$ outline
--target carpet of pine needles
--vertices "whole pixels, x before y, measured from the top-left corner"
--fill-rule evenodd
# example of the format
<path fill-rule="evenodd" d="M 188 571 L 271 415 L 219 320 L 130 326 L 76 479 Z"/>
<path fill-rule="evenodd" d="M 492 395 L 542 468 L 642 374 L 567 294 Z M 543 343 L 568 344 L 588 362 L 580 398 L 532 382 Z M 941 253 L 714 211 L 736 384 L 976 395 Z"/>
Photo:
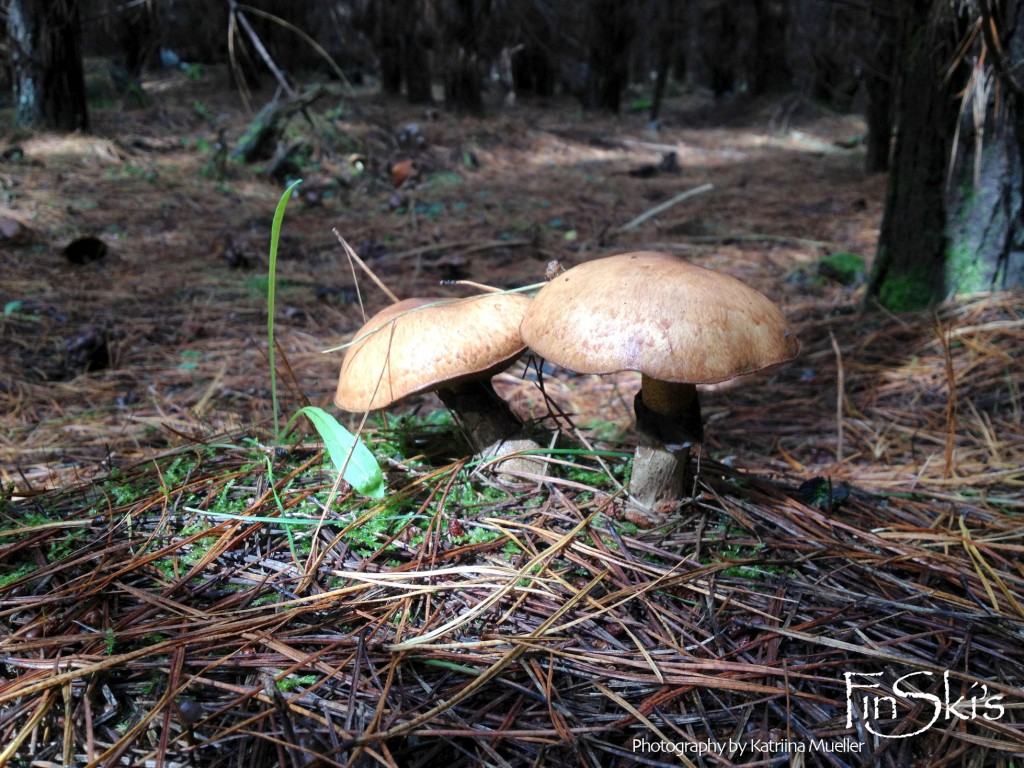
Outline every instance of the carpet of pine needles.
<path fill-rule="evenodd" d="M 329 229 L 337 227 L 397 294 L 467 291 L 435 287 L 438 277 L 462 277 L 502 286 L 537 283 L 549 258 L 570 263 L 613 252 L 658 246 L 743 277 L 782 304 L 804 344 L 795 364 L 703 393 L 707 433 L 693 496 L 666 526 L 640 531 L 619 521 L 617 486 L 627 449 L 635 376 L 577 377 L 529 362 L 499 376 L 496 385 L 522 415 L 590 453 L 554 462 L 548 477 L 507 487 L 455 454 L 416 455 L 437 433 L 395 449 L 402 422 L 367 421 L 361 436 L 382 456 L 389 492 L 380 502 L 360 498 L 337 480 L 316 439 L 297 431 L 275 444 L 269 401 L 264 278 L 269 221 L 282 187 L 245 168 L 216 183 L 199 174 L 208 159 L 189 138 L 211 135 L 208 119 L 189 112 L 199 85 L 180 82 L 155 109 L 99 111 L 95 137 L 16 136 L 28 160 L 0 167 L 9 212 L 25 223 L 30 242 L 1 251 L 0 508 L 0 765 L 305 766 L 573 766 L 657 765 L 1012 766 L 1024 755 L 1024 298 L 1018 292 L 965 296 L 914 317 L 861 309 L 862 287 L 833 285 L 814 271 L 821 254 L 842 249 L 871 256 L 885 181 L 859 174 L 860 154 L 834 146 L 859 124 L 802 103 L 755 105 L 702 126 L 704 111 L 678 106 L 656 138 L 645 132 L 643 116 L 591 119 L 562 104 L 479 119 L 426 118 L 411 108 L 366 97 L 343 127 L 369 167 L 367 174 L 289 208 L 279 280 L 280 391 L 284 411 L 329 402 L 341 353 L 326 355 L 362 322 L 355 279 Z M 399 191 L 414 198 L 391 210 L 390 163 L 411 156 L 438 182 Z M 103 261 L 80 266 L 63 263 L 59 249 L 73 236 L 93 233 L 111 245 Z M 710 181 L 716 188 L 635 229 L 616 229 L 674 194 Z M 237 137 L 247 117 L 220 87 L 198 94 Z M 662 145 L 677 147 L 682 175 L 639 179 L 628 171 L 659 159 Z M 430 144 L 412 150 L 393 137 L 411 120 L 420 120 Z M 864 709 L 864 696 L 894 696 L 897 717 Z M 400 518 L 374 541 L 358 536 L 382 516 Z M 100 338 L 108 360 L 89 371 L 89 336 Z M 367 312 L 386 301 L 360 278 Z M 439 407 L 426 396 L 404 406 L 422 416 Z M 320 143 L 322 168 L 346 157 Z"/>

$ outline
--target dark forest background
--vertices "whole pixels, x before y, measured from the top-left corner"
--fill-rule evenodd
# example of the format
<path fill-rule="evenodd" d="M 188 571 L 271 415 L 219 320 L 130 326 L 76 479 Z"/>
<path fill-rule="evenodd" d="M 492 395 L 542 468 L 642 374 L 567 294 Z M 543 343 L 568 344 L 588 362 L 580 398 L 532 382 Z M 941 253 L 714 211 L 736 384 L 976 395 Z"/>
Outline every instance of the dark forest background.
<path fill-rule="evenodd" d="M 258 102 L 271 99 L 275 88 L 293 94 L 296 83 L 316 72 L 355 83 L 376 82 L 383 92 L 417 103 L 439 102 L 453 112 L 481 114 L 492 104 L 571 93 L 585 110 L 620 112 L 627 86 L 642 84 L 650 90 L 645 107 L 656 127 L 667 87 L 708 89 L 721 100 L 794 92 L 839 110 L 857 110 L 866 116 L 866 165 L 869 172 L 891 171 L 886 211 L 868 295 L 892 309 L 918 309 L 960 292 L 1009 287 L 1024 282 L 1021 161 L 1024 145 L 1024 11 L 1019 0 L 948 0 L 944 2 L 861 0 L 652 0 L 360 0 L 296 3 L 285 0 L 257 0 L 253 3 L 83 0 L 6 0 L 5 83 L 18 123 L 75 131 L 89 127 L 82 57 L 103 56 L 116 63 L 110 74 L 121 89 L 132 89 L 146 69 L 230 61 L 235 86 Z"/>

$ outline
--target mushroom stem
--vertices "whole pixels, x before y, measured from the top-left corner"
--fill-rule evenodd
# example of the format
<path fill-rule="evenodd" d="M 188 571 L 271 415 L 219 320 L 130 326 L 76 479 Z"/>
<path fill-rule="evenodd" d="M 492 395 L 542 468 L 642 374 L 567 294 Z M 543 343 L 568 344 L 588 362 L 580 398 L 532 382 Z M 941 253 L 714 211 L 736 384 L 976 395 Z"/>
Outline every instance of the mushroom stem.
<path fill-rule="evenodd" d="M 462 426 L 473 451 L 478 454 L 495 443 L 522 436 L 523 432 L 523 424 L 511 410 L 507 403 L 497 394 L 489 380 L 472 380 L 456 386 L 438 389 L 437 394 L 447 408 L 455 414 Z"/>
<path fill-rule="evenodd" d="M 700 412 L 696 385 L 689 383 L 679 383 L 663 381 L 642 373 L 640 397 L 648 411 L 660 417 L 686 418 L 693 415 L 696 407 L 696 420 L 693 424 L 688 421 L 680 428 L 697 434 L 695 438 L 698 442 L 701 438 Z"/>
<path fill-rule="evenodd" d="M 524 426 L 505 401 L 496 393 L 490 380 L 471 380 L 452 388 L 437 389 L 437 394 L 445 405 L 461 423 L 474 454 L 480 459 L 493 460 L 519 451 L 539 449 L 538 443 L 525 437 Z M 521 482 L 523 475 L 530 476 L 543 475 L 547 464 L 537 456 L 522 456 L 494 462 L 492 466 L 497 472 L 498 479 L 510 483 Z"/>
<path fill-rule="evenodd" d="M 686 494 L 689 455 L 692 445 L 702 442 L 703 432 L 698 392 L 695 385 L 666 382 L 643 375 L 641 390 L 633 401 L 639 438 L 629 485 L 630 503 L 634 518 L 653 524 L 677 507 Z"/>
<path fill-rule="evenodd" d="M 626 517 L 642 527 L 649 527 L 665 520 L 666 515 L 674 510 L 685 493 L 688 476 L 689 446 L 677 451 L 670 451 L 659 445 L 640 443 L 635 450 L 633 469 L 629 484 L 629 499 L 628 504 L 631 514 Z"/>

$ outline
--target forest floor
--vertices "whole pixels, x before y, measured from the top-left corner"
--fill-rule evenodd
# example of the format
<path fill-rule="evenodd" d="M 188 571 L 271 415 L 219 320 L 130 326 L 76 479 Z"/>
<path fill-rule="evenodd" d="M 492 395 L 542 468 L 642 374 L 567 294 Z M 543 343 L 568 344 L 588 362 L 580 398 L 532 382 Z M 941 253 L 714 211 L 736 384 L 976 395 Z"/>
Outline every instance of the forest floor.
<path fill-rule="evenodd" d="M 91 135 L 9 134 L 0 148 L 0 513 L 0 765 L 101 764 L 248 764 L 517 765 L 743 764 L 808 751 L 804 764 L 907 765 L 941 748 L 952 763 L 1007 765 L 1023 750 L 1024 525 L 1024 300 L 1019 293 L 961 296 L 924 315 L 898 317 L 862 305 L 882 214 L 885 177 L 863 173 L 862 121 L 795 97 L 719 103 L 695 93 L 673 96 L 655 133 L 642 110 L 614 117 L 583 113 L 568 99 L 495 108 L 485 117 L 460 117 L 367 94 L 324 97 L 289 121 L 285 141 L 299 159 L 276 174 L 225 157 L 253 118 L 217 71 L 148 82 L 150 106 L 131 108 L 118 101 L 93 108 Z M 285 214 L 276 279 L 281 422 L 307 403 L 332 411 L 355 432 L 362 416 L 339 414 L 332 401 L 344 342 L 388 298 L 347 261 L 335 229 L 398 297 L 469 295 L 472 287 L 438 285 L 457 278 L 509 289 L 541 282 L 552 259 L 565 266 L 623 251 L 662 250 L 737 276 L 779 303 L 804 347 L 794 364 L 704 392 L 707 434 L 698 489 L 677 522 L 640 531 L 610 513 L 628 466 L 635 374 L 581 378 L 545 366 L 541 391 L 534 368 L 520 364 L 495 380 L 517 412 L 579 449 L 544 482 L 504 488 L 452 450 L 450 423 L 431 394 L 402 403 L 403 418 L 371 417 L 360 434 L 383 462 L 390 493 L 374 503 L 338 486 L 314 433 L 276 441 L 267 355 L 267 270 L 271 220 L 287 179 L 302 178 Z M 900 717 L 872 720 L 843 675 L 878 674 Z M 72 264 L 64 248 L 81 236 L 101 239 L 106 255 Z M 932 704 L 951 692 L 965 714 L 932 717 Z M 703 184 L 709 188 L 633 225 L 635 218 Z M 682 756 L 644 751 L 635 741 L 682 745 Z M 413 160 L 417 176 L 396 188 L 393 168 Z M 899 692 L 898 676 L 913 673 L 917 698 Z"/>

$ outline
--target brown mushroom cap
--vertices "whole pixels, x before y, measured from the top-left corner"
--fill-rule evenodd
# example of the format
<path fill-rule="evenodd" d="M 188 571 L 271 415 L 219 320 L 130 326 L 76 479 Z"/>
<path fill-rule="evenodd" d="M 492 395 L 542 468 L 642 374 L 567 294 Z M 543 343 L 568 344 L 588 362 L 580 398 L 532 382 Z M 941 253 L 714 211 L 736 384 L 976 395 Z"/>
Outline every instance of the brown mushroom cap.
<path fill-rule="evenodd" d="M 509 365 L 526 348 L 519 334 L 519 325 L 531 299 L 519 294 L 494 293 L 462 299 L 411 298 L 390 306 L 373 316 L 354 336 L 355 343 L 348 348 L 342 364 L 335 401 L 340 408 L 354 412 L 383 408 L 407 396 L 444 387 L 454 387 L 465 381 L 492 376 Z"/>
<path fill-rule="evenodd" d="M 780 364 L 796 357 L 800 346 L 781 311 L 768 298 L 733 277 L 695 266 L 666 253 L 638 252 L 598 259 L 573 267 L 543 286 L 529 307 L 520 330 L 526 344 L 549 361 L 578 373 L 603 374 L 633 369 L 661 381 L 710 385 Z"/>

